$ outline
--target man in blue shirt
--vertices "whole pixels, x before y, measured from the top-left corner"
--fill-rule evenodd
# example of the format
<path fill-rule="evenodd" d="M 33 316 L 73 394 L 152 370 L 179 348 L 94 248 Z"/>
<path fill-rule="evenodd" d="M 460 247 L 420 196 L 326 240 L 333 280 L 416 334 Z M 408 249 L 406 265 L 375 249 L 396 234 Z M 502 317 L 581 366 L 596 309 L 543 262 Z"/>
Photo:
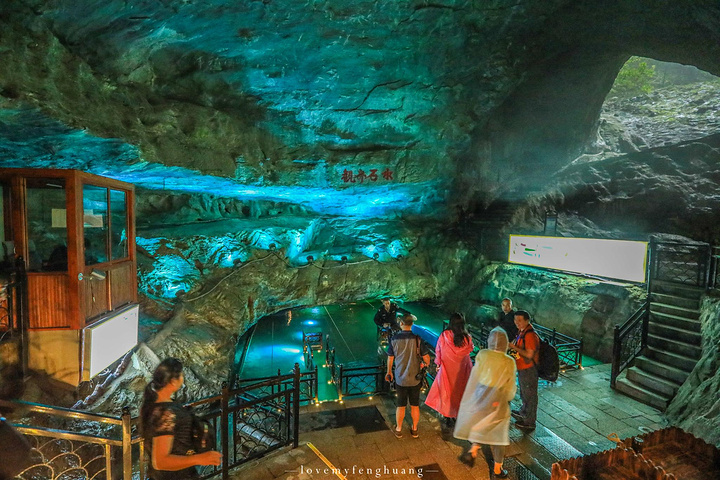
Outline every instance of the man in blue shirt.
<path fill-rule="evenodd" d="M 388 358 L 386 378 L 388 382 L 395 381 L 397 394 L 396 413 L 396 425 L 393 432 L 397 438 L 401 438 L 406 405 L 409 401 L 412 421 L 411 434 L 414 439 L 418 437 L 417 429 L 419 420 L 419 398 L 422 380 L 421 372 L 423 367 L 429 365 L 430 359 L 427 347 L 418 336 L 412 333 L 412 326 L 417 319 L 414 315 L 407 313 L 402 318 L 400 323 L 401 331 L 391 337 L 388 346 Z"/>

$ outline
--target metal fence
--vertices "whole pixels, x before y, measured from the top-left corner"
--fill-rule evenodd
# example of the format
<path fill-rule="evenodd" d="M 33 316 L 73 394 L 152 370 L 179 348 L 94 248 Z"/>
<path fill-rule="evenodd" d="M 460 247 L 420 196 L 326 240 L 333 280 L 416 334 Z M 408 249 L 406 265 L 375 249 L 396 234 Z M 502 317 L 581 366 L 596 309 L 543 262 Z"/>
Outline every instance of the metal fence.
<path fill-rule="evenodd" d="M 230 469 L 290 444 L 294 447 L 298 447 L 299 425 L 300 388 L 301 376 L 299 364 L 296 363 L 292 374 L 282 375 L 263 381 L 252 383 L 243 379 L 239 388 L 231 390 L 225 382 L 220 395 L 207 398 L 189 404 L 200 417 L 208 421 L 214 429 L 218 440 L 217 450 L 223 454 L 223 461 L 220 467 L 206 466 L 200 475 L 203 479 L 221 475 L 223 480 L 228 478 Z"/>
<path fill-rule="evenodd" d="M 124 409 L 121 417 L 95 414 L 19 401 L 12 402 L 0 401 L 0 406 L 13 411 L 7 416 L 18 432 L 24 435 L 32 447 L 31 458 L 32 465 L 19 474 L 17 478 L 26 480 L 67 478 L 108 480 L 118 478 L 131 480 L 135 471 L 139 472 L 140 478 L 145 478 L 144 447 L 139 431 L 137 418 L 131 418 L 129 409 Z"/>
<path fill-rule="evenodd" d="M 622 371 L 639 355 L 647 344 L 647 338 L 649 315 L 649 304 L 646 302 L 621 326 L 616 325 L 614 331 L 613 356 L 611 374 L 611 386 L 615 387 L 617 378 Z"/>
<path fill-rule="evenodd" d="M 131 418 L 129 409 L 125 408 L 121 417 L 117 417 L 31 403 L 0 401 L 0 407 L 13 412 L 7 417 L 18 431 L 26 437 L 33 448 L 32 455 L 33 464 L 18 476 L 23 480 L 56 479 L 90 479 L 101 480 L 145 478 L 144 444 L 140 432 L 138 418 Z M 290 444 L 297 448 L 299 431 L 299 407 L 302 399 L 309 403 L 317 400 L 317 370 L 302 374 L 296 363 L 292 373 L 269 378 L 261 381 L 241 380 L 239 389 L 231 389 L 225 383 L 220 394 L 188 404 L 198 416 L 208 421 L 215 431 L 217 447 L 224 457 L 220 467 L 205 467 L 201 472 L 201 479 L 220 475 L 227 480 L 230 469 Z"/>
<path fill-rule="evenodd" d="M 704 288 L 711 286 L 710 272 L 712 249 L 709 244 L 700 243 L 692 244 L 651 241 L 650 247 L 651 257 L 651 265 L 649 278 L 650 282 L 657 280 L 669 282 L 677 284 L 693 286 Z"/>
<path fill-rule="evenodd" d="M 235 378 L 235 385 L 242 389 L 252 385 L 257 385 L 255 394 L 272 395 L 292 387 L 292 380 L 287 378 L 287 375 L 282 375 L 279 369 L 277 376 L 260 377 L 247 379 Z M 300 373 L 300 378 L 299 382 L 300 390 L 300 405 L 318 402 L 318 368 L 315 364 L 311 370 Z"/>
<path fill-rule="evenodd" d="M 338 369 L 339 374 L 338 379 L 339 383 L 338 387 L 340 399 L 351 396 L 372 395 L 386 392 L 390 389 L 385 380 L 386 366 L 384 362 L 379 365 L 367 365 L 352 367 L 345 367 L 341 364 Z"/>
<path fill-rule="evenodd" d="M 576 339 L 568 335 L 557 332 L 557 330 L 548 328 L 537 323 L 532 323 L 533 327 L 540 337 L 548 341 L 557 350 L 561 368 L 582 368 L 583 339 Z M 491 327 L 487 325 L 483 324 L 479 326 L 471 325 L 467 326 L 468 333 L 472 336 L 475 349 L 472 353 L 474 356 L 480 348 L 488 349 L 487 340 Z M 444 323 L 445 330 L 448 325 L 447 319 Z"/>
<path fill-rule="evenodd" d="M 714 245 L 711 250 L 710 271 L 708 277 L 710 282 L 707 288 L 714 289 L 720 288 L 720 270 L 719 266 L 720 260 L 720 247 Z"/>

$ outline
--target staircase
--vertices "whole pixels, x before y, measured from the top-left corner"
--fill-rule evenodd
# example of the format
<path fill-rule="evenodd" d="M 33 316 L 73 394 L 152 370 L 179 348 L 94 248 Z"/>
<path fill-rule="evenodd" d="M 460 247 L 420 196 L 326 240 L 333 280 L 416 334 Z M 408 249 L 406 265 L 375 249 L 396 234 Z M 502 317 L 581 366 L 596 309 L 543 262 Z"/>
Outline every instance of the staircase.
<path fill-rule="evenodd" d="M 647 345 L 642 355 L 636 358 L 633 366 L 617 378 L 616 389 L 641 402 L 664 411 L 701 356 L 701 331 L 699 317 L 700 298 L 704 292 L 703 288 L 660 281 L 654 281 L 649 296 L 649 317 Z"/>

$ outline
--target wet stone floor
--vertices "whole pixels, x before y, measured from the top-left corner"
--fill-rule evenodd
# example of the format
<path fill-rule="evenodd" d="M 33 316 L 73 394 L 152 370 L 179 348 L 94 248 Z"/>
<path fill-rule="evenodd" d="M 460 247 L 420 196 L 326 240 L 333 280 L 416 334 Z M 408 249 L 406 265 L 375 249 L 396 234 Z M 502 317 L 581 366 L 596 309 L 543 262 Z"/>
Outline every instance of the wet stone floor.
<path fill-rule="evenodd" d="M 307 480 L 311 479 L 384 480 L 411 480 L 419 478 L 427 480 L 482 480 L 492 478 L 490 449 L 485 448 L 472 469 L 457 460 L 469 443 L 455 439 L 441 427 L 441 420 L 435 412 L 422 405 L 418 439 L 409 435 L 409 408 L 407 413 L 403 438 L 397 440 L 390 429 L 394 422 L 395 407 L 393 396 L 371 398 L 347 399 L 344 403 L 330 402 L 302 408 L 300 422 L 300 448 L 284 449 L 240 467 L 231 473 L 231 478 L 246 480 Z M 614 448 L 615 444 L 606 437 L 612 434 L 625 438 L 665 427 L 666 423 L 660 412 L 613 391 L 610 387 L 610 365 L 605 364 L 564 372 L 554 385 L 541 380 L 537 429 L 529 433 L 510 425 L 511 444 L 506 451 L 505 467 L 513 479 L 550 479 L 551 464 L 559 460 Z M 519 397 L 515 397 L 513 408 L 519 407 Z"/>

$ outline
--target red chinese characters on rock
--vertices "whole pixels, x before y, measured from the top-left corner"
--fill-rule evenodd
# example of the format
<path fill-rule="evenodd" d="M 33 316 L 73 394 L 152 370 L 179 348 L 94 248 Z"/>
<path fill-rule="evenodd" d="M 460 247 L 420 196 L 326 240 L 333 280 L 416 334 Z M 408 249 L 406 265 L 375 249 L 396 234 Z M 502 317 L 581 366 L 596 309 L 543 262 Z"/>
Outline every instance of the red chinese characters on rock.
<path fill-rule="evenodd" d="M 340 179 L 345 183 L 358 183 L 362 184 L 366 181 L 371 182 L 375 182 L 382 178 L 387 181 L 393 181 L 393 172 L 388 168 L 386 168 L 379 176 L 378 169 L 370 169 L 369 173 L 366 173 L 363 169 L 359 169 L 356 174 L 351 170 L 344 169 Z"/>

